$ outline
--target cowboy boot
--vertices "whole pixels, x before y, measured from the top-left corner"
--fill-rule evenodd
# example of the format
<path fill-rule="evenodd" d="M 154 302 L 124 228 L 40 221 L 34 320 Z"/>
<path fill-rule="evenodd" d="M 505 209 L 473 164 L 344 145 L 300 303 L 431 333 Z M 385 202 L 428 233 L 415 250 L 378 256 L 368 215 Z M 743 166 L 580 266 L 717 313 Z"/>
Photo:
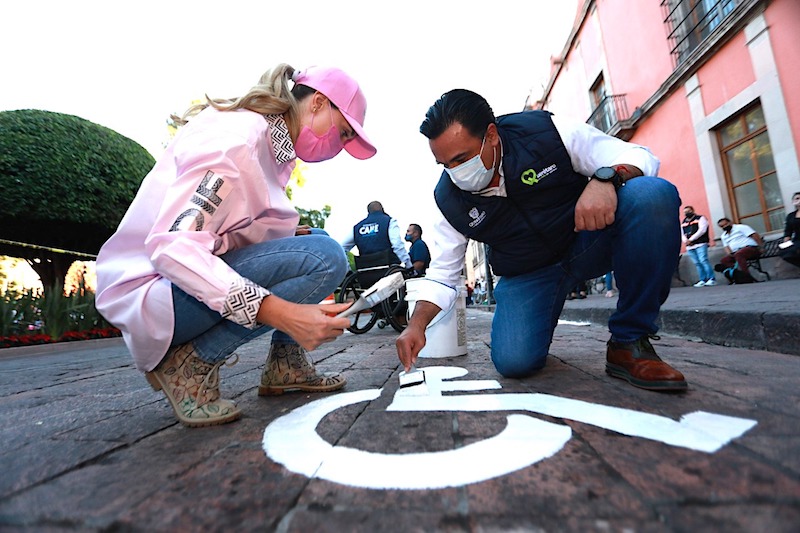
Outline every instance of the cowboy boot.
<path fill-rule="evenodd" d="M 346 378 L 339 372 L 318 373 L 309 358 L 306 351 L 297 344 L 285 343 L 272 343 L 261 378 L 261 382 L 258 391 L 258 396 L 277 395 L 290 390 L 298 390 L 312 392 L 327 392 L 337 390 L 345 386 Z"/>
<path fill-rule="evenodd" d="M 241 416 L 241 412 L 231 400 L 220 399 L 219 384 L 219 369 L 224 360 L 214 364 L 204 362 L 196 356 L 192 343 L 186 343 L 169 350 L 164 359 L 154 370 L 144 375 L 155 391 L 162 390 L 169 401 L 179 421 L 190 427 L 208 426 L 222 424 L 236 420 Z"/>

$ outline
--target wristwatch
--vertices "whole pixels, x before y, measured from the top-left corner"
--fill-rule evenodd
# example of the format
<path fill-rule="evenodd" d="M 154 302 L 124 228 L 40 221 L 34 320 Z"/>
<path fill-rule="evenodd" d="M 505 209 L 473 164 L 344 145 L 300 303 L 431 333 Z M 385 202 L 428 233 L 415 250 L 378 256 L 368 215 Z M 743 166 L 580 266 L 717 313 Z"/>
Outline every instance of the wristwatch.
<path fill-rule="evenodd" d="M 613 184 L 616 190 L 618 190 L 626 184 L 622 177 L 618 174 L 614 168 L 610 167 L 600 167 L 595 172 L 590 179 L 594 179 L 603 182 L 609 182 Z"/>

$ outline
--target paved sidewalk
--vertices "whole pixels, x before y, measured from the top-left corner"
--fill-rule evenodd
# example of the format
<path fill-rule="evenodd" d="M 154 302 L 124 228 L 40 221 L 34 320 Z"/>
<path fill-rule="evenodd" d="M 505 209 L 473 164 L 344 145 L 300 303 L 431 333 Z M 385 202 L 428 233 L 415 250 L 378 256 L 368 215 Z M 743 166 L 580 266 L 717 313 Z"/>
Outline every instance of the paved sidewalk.
<path fill-rule="evenodd" d="M 547 367 L 537 376 L 522 380 L 500 378 L 491 363 L 488 346 L 492 314 L 467 309 L 468 355 L 419 361 L 431 376 L 429 395 L 403 400 L 398 392 L 398 371 L 393 330 L 375 328 L 364 335 L 345 335 L 311 354 L 321 369 L 345 371 L 349 381 L 343 392 L 319 395 L 298 393 L 262 399 L 255 395 L 269 340 L 255 341 L 241 348 L 239 364 L 222 370 L 222 394 L 236 399 L 244 412 L 243 420 L 224 426 L 191 430 L 176 423 L 164 396 L 151 390 L 122 345 L 72 343 L 61 351 L 43 354 L 17 352 L 0 358 L 0 531 L 257 531 L 302 532 L 448 531 L 727 531 L 797 532 L 800 516 L 800 368 L 795 355 L 717 346 L 667 334 L 654 344 L 661 355 L 685 374 L 691 387 L 684 395 L 640 391 L 604 373 L 605 326 L 559 325 Z M 468 370 L 465 376 L 440 381 L 436 373 Z M 449 383 L 455 390 L 436 396 L 436 385 Z M 405 482 L 417 488 L 396 489 Z M 386 411 L 393 402 L 402 410 Z"/>
<path fill-rule="evenodd" d="M 682 335 L 721 345 L 751 348 L 800 355 L 800 279 L 789 279 L 742 285 L 728 285 L 724 283 L 711 287 L 696 288 L 692 286 L 673 288 L 660 314 L 660 332 Z M 567 300 L 561 316 L 566 319 L 590 321 L 597 324 L 607 324 L 608 318 L 614 311 L 617 303 L 617 297 L 605 298 L 603 294 L 594 294 L 582 300 Z"/>

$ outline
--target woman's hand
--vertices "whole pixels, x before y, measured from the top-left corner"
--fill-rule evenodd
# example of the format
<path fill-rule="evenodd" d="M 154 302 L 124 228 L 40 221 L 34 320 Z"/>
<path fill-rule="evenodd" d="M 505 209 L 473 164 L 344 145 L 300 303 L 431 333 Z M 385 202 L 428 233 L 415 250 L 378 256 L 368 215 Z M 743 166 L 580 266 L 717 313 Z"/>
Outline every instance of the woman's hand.
<path fill-rule="evenodd" d="M 617 205 L 617 194 L 613 184 L 596 180 L 590 180 L 578 200 L 575 210 L 575 231 L 591 231 L 603 229 L 614 222 Z"/>
<path fill-rule="evenodd" d="M 337 304 L 297 304 L 282 299 L 273 294 L 262 300 L 257 319 L 261 323 L 269 325 L 288 334 L 303 348 L 308 351 L 312 351 L 324 343 L 332 341 L 342 334 L 345 328 L 350 326 L 350 318 L 336 318 L 336 315 L 349 307 L 351 303 Z"/>

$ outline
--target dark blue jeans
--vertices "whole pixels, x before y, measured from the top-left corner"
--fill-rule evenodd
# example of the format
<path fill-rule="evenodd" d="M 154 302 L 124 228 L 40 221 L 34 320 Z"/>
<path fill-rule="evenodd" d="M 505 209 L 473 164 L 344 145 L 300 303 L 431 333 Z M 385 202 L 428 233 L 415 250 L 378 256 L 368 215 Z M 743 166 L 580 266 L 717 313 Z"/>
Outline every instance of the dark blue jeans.
<path fill-rule="evenodd" d="M 602 230 L 580 232 L 567 256 L 561 262 L 524 275 L 500 278 L 494 293 L 496 304 L 492 330 L 492 359 L 498 371 L 506 377 L 527 377 L 544 367 L 554 331 L 568 292 L 577 282 L 598 277 L 613 270 L 619 294 L 616 312 L 610 317 L 609 325 L 612 341 L 630 342 L 658 330 L 656 322 L 660 308 L 667 298 L 681 245 L 679 218 L 680 199 L 676 188 L 664 179 L 653 177 L 638 177 L 628 182 L 618 193 L 618 204 L 614 224 Z"/>
<path fill-rule="evenodd" d="M 242 276 L 266 288 L 279 297 L 297 303 L 318 303 L 336 290 L 348 271 L 348 264 L 343 249 L 337 242 L 318 230 L 311 235 L 298 236 L 259 243 L 221 255 L 222 259 Z M 236 348 L 274 329 L 265 325 L 250 330 L 224 318 L 220 314 L 173 285 L 172 289 L 175 320 L 172 346 L 193 342 L 198 357 L 206 362 L 215 363 L 230 356 Z M 275 331 L 272 341 L 294 343 L 293 339 L 281 331 Z"/>

